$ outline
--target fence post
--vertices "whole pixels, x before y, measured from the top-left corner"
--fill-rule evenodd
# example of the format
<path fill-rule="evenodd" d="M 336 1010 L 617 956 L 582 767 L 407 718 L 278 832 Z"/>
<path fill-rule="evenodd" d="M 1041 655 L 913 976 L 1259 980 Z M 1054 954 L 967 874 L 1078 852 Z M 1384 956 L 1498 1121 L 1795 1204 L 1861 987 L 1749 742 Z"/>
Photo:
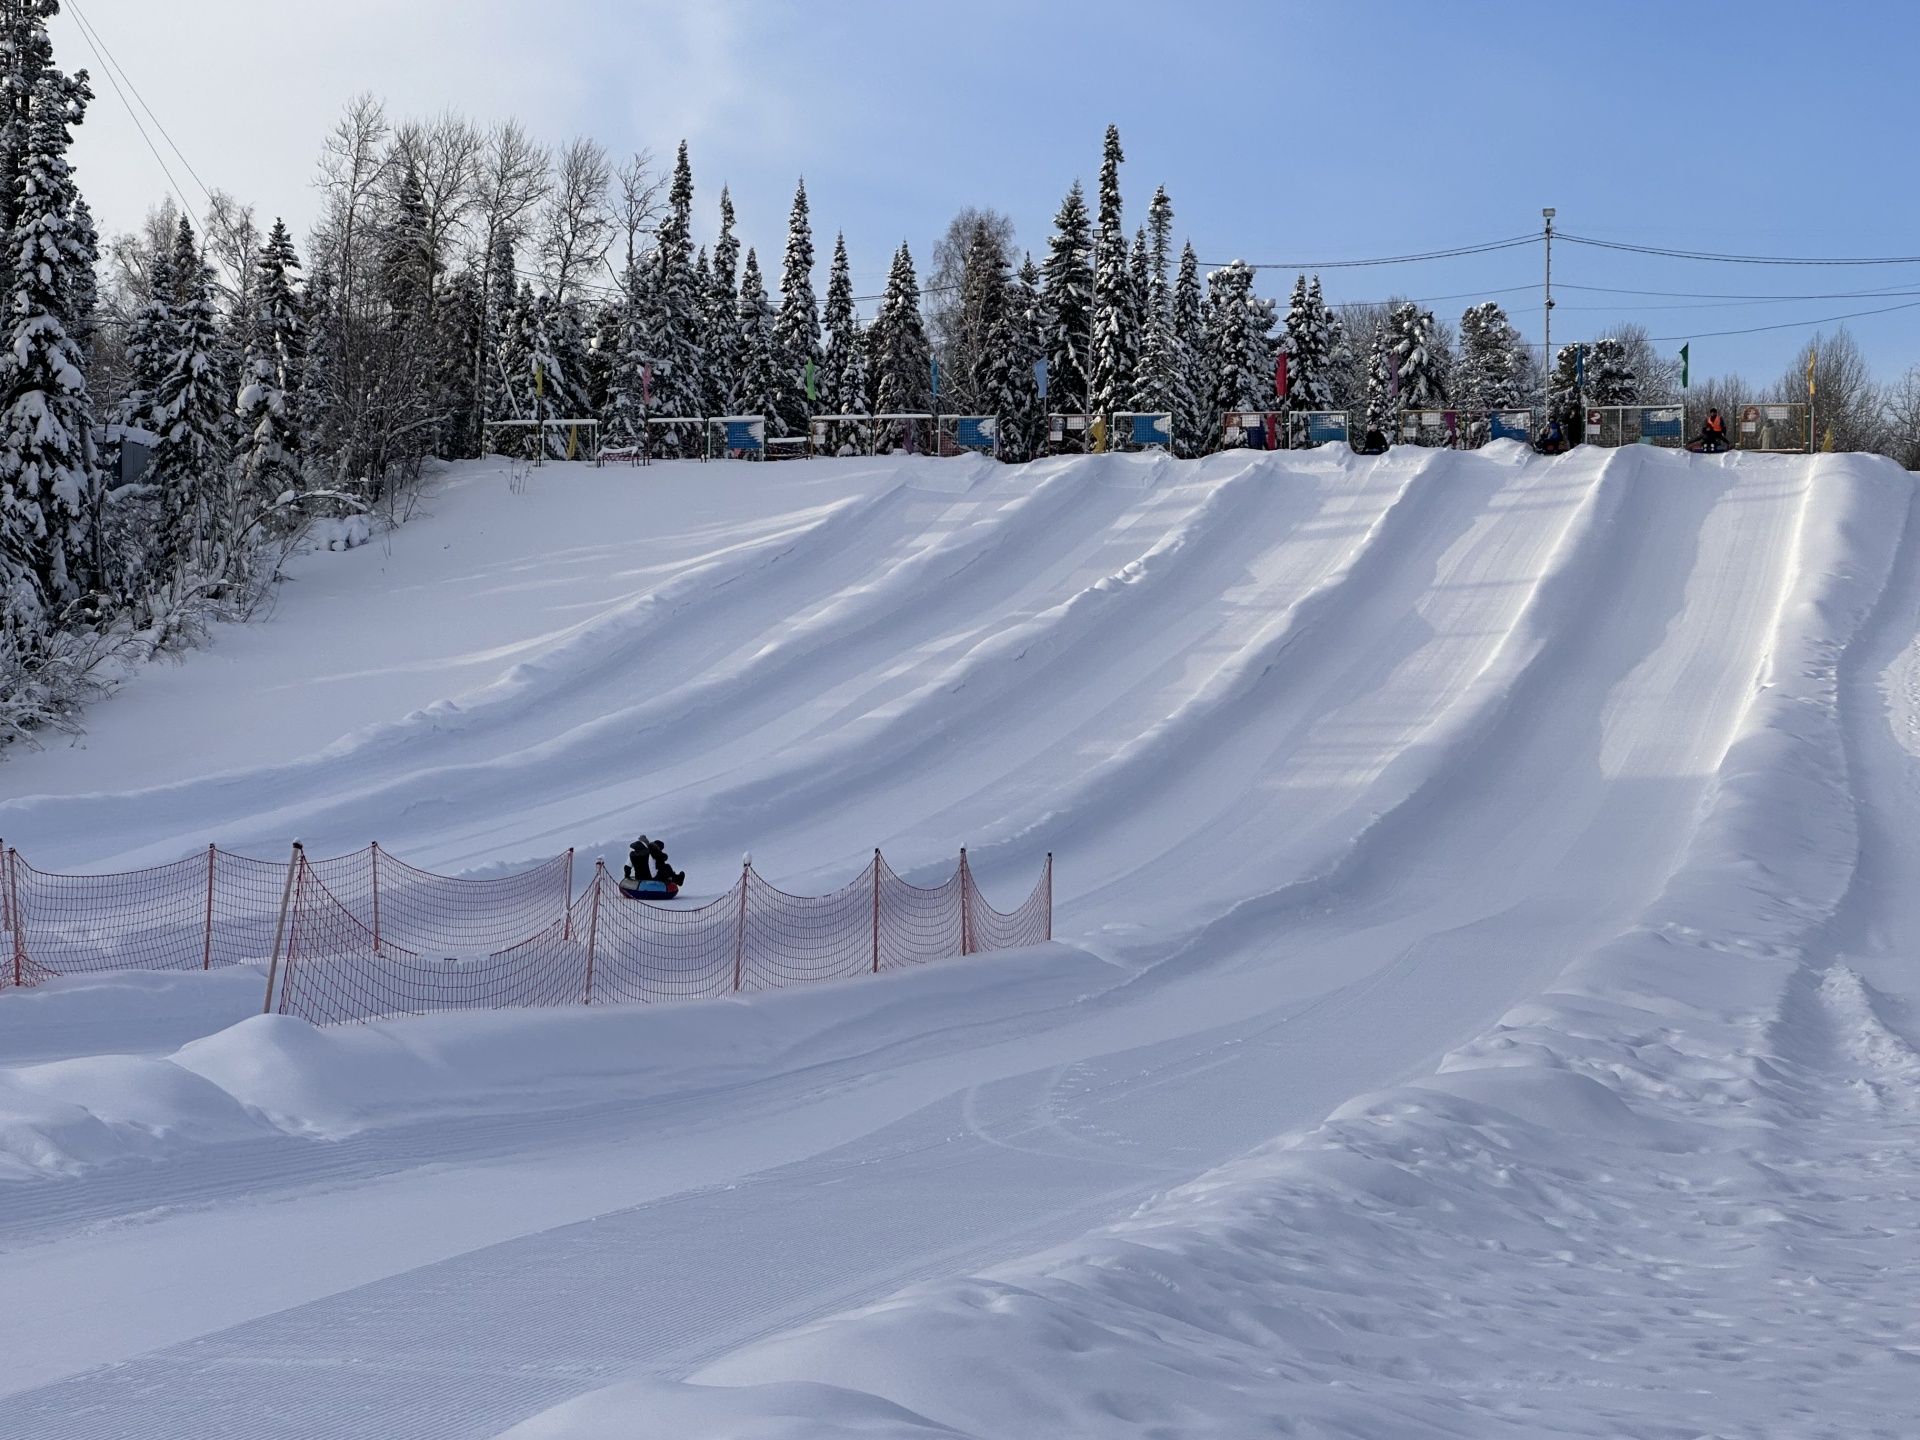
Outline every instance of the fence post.
<path fill-rule="evenodd" d="M 881 852 L 877 846 L 874 851 L 873 870 L 872 922 L 872 973 L 877 974 L 879 957 L 879 916 L 880 906 Z"/>
<path fill-rule="evenodd" d="M 24 927 L 24 916 L 19 903 L 17 876 L 17 850 L 8 849 L 6 853 L 9 907 L 13 924 L 13 983 L 16 988 L 22 987 L 25 960 Z"/>
<path fill-rule="evenodd" d="M 207 897 L 205 920 L 205 938 L 203 952 L 203 971 L 210 970 L 210 962 L 215 886 L 216 845 L 210 842 L 208 849 Z"/>
<path fill-rule="evenodd" d="M 380 913 L 378 883 L 378 857 L 379 851 L 377 842 L 370 842 L 370 863 L 372 898 L 372 933 L 374 954 L 378 956 L 380 949 Z"/>
<path fill-rule="evenodd" d="M 960 880 L 961 908 L 961 952 L 963 957 L 972 954 L 970 913 L 972 887 L 966 848 L 961 847 L 958 871 Z"/>
<path fill-rule="evenodd" d="M 734 962 L 733 990 L 736 994 L 741 990 L 748 883 L 748 876 L 751 871 L 751 859 L 750 854 L 743 858 L 742 874 L 739 882 L 740 896 L 737 914 L 736 943 Z"/>
<path fill-rule="evenodd" d="M 262 1014 L 271 1014 L 274 990 L 279 968 L 282 941 L 285 936 L 289 906 L 293 894 L 297 869 L 303 859 L 301 841 L 294 839 L 292 846 L 270 960 L 270 969 Z"/>
<path fill-rule="evenodd" d="M 571 924 L 571 883 L 573 874 L 575 850 L 570 846 L 567 852 L 567 863 L 565 871 L 565 891 L 563 915 L 563 941 L 572 939 Z"/>
<path fill-rule="evenodd" d="M 590 1004 L 597 943 L 597 923 L 605 869 L 603 857 L 597 861 L 594 876 L 591 882 L 590 920 L 587 953 L 585 993 L 583 1004 Z"/>

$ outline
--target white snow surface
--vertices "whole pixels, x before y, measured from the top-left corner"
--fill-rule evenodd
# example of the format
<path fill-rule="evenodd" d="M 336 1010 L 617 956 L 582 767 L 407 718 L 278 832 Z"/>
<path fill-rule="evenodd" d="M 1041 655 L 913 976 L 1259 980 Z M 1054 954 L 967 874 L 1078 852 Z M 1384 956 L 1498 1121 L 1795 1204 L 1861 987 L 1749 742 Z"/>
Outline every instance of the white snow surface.
<path fill-rule="evenodd" d="M 920 458 L 635 468 L 452 466 L 406 526 L 300 557 L 271 617 L 141 675 L 91 713 L 86 737 L 0 762 L 0 833 L 39 867 L 105 871 L 178 858 L 212 841 L 265 856 L 381 844 L 414 864 L 475 875 L 663 833 L 698 891 L 724 890 L 743 852 L 787 890 L 840 884 L 880 845 L 903 873 L 941 874 L 964 843 L 991 899 L 1011 905 L 1047 850 L 1058 855 L 1056 944 L 856 981 L 710 1003 L 417 1017 L 328 1030 L 261 1013 L 258 971 L 73 977 L 0 1000 L 0 1437 L 807 1437 L 1888 1437 L 1920 1434 L 1920 536 L 1911 477 L 1874 457 L 1692 457 L 1642 448 L 1541 459 L 1503 442 L 1477 454 L 1102 456 L 1017 466 Z"/>

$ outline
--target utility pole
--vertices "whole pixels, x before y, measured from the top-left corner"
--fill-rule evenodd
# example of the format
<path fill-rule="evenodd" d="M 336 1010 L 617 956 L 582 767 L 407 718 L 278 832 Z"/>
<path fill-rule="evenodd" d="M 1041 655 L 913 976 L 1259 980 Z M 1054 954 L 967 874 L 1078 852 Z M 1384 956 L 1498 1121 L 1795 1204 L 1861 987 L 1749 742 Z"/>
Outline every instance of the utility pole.
<path fill-rule="evenodd" d="M 1551 314 L 1554 304 L 1551 287 L 1551 249 L 1555 208 L 1547 207 L 1542 210 L 1544 225 L 1545 271 L 1545 290 L 1543 328 L 1544 336 L 1543 389 L 1543 410 L 1550 410 L 1550 390 L 1553 355 L 1551 344 Z"/>

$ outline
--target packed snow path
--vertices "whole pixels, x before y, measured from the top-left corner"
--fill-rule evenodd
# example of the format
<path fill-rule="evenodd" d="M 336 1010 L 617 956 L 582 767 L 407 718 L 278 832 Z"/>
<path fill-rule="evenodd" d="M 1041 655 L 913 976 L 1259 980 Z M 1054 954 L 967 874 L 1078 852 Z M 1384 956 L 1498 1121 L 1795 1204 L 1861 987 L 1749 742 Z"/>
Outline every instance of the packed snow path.
<path fill-rule="evenodd" d="M 1896 1196 L 1911 1175 L 1841 1125 L 1821 1084 L 1915 1085 L 1901 1020 L 1920 929 L 1899 877 L 1920 825 L 1878 677 L 1907 675 L 1918 586 L 1906 477 L 1878 462 L 1581 451 L 1550 462 L 1503 444 L 1476 455 L 1101 457 L 1020 467 L 923 460 L 534 472 L 463 466 L 387 545 L 302 560 L 274 618 L 139 680 L 92 715 L 89 738 L 0 766 L 0 832 L 43 867 L 108 868 L 170 859 L 212 841 L 273 855 L 296 833 L 320 853 L 375 839 L 417 864 L 472 872 L 663 833 L 698 885 L 724 888 L 742 852 L 793 890 L 843 881 L 877 845 L 931 871 L 964 842 L 989 893 L 1057 852 L 1058 948 L 733 1005 L 408 1021 L 321 1035 L 247 1015 L 250 975 L 0 996 L 0 1064 L 18 1065 L 0 1201 L 4 1435 L 482 1436 L 628 1374 L 743 1381 L 831 1378 L 853 1396 L 913 1367 L 849 1321 L 835 1364 L 805 1342 L 728 1362 L 744 1343 L 895 1291 L 1061 1245 L 1277 1135 L 1309 1129 L 1354 1096 L 1472 1065 L 1495 1024 L 1628 935 L 1729 932 L 1759 955 L 1798 954 L 1806 935 L 1767 932 L 1742 903 L 1823 935 L 1813 1001 L 1787 981 L 1751 1000 L 1810 1078 L 1777 1120 L 1844 1134 L 1851 1163 Z M 1697 902 L 1763 710 L 1819 702 L 1778 688 L 1844 655 L 1830 753 L 1844 826 L 1780 782 L 1755 789 L 1781 853 L 1743 852 L 1744 899 Z M 1420 1435 L 1514 1418 L 1420 1398 L 1418 1369 L 1391 1363 L 1393 1421 Z M 829 1407 L 796 1432 L 1010 1433 L 1015 1417 L 967 1411 L 978 1432 Z M 1059 1433 L 1133 1434 L 1168 1419 L 1060 1399 Z M 899 1322 L 931 1363 L 955 1334 L 939 1294 Z M 1499 1334 L 1462 1261 L 1427 1246 L 1434 1280 Z M 1352 1280 L 1361 1330 L 1394 1331 L 1391 1276 Z M 1673 1093 L 1712 1109 L 1711 1052 L 1677 1060 Z M 1293 1220 L 1324 1274 L 1368 1260 Z M 1551 1054 L 1566 1026 L 1537 1020 L 1525 1044 Z M 1894 721 L 1911 725 L 1919 680 L 1890 696 Z M 1866 1289 L 1846 1312 L 1888 1322 Z M 991 1366 L 990 1325 L 965 1342 Z"/>

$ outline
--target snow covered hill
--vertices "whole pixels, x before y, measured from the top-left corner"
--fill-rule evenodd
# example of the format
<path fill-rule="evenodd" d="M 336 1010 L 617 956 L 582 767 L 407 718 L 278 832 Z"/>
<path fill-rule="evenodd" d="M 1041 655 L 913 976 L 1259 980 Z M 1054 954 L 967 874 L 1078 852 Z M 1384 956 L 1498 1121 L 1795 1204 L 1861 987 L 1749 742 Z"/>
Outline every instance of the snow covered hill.
<path fill-rule="evenodd" d="M 1912 1414 L 1920 1121 L 1920 805 L 1920 538 L 1909 475 L 1869 457 L 1692 457 L 1638 448 L 1542 460 L 1506 443 L 1477 454 L 1063 458 L 1027 467 L 917 459 L 615 469 L 456 467 L 415 520 L 381 543 L 300 560 L 273 618 L 137 680 L 92 713 L 87 738 L 0 764 L 0 833 L 42 868 L 110 869 L 170 859 L 213 841 L 272 857 L 297 833 L 320 854 L 376 840 L 414 863 L 471 874 L 664 833 L 699 891 L 730 884 L 742 852 L 789 890 L 839 884 L 880 844 L 903 873 L 947 867 L 961 843 L 1001 904 L 1055 851 L 1058 945 L 851 984 L 676 1008 L 430 1017 L 327 1032 L 261 1015 L 251 974 L 69 981 L 0 997 L 2 1436 L 523 1436 L 1901 1435 Z"/>

